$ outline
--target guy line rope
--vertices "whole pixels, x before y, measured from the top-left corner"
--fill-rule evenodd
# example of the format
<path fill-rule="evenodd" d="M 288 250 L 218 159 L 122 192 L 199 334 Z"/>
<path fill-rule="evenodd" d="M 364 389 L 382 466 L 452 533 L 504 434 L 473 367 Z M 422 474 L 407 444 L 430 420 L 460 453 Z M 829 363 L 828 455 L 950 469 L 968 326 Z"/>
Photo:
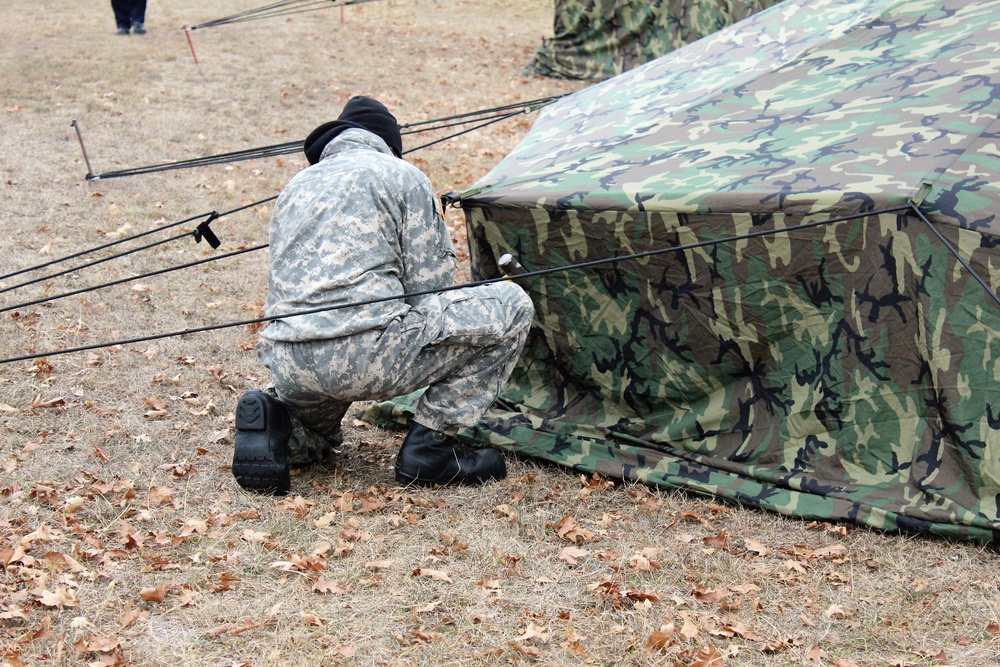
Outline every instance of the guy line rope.
<path fill-rule="evenodd" d="M 527 282 L 536 277 L 574 270 L 580 270 L 671 253 L 680 253 L 699 248 L 737 242 L 743 240 L 800 231 L 836 223 L 884 214 L 908 212 L 916 215 L 931 225 L 914 202 L 880 210 L 867 210 L 831 219 L 815 221 L 777 229 L 770 229 L 645 251 L 637 253 L 600 259 L 509 275 L 436 289 L 403 294 L 363 301 L 306 309 L 293 314 L 277 315 L 224 323 L 107 342 L 54 350 L 0 359 L 0 365 L 40 358 L 150 341 L 223 329 L 271 322 L 276 320 L 381 303 L 402 299 L 424 296 L 504 281 Z M 989 289 L 992 297 L 1000 304 L 1000 298 Z"/>

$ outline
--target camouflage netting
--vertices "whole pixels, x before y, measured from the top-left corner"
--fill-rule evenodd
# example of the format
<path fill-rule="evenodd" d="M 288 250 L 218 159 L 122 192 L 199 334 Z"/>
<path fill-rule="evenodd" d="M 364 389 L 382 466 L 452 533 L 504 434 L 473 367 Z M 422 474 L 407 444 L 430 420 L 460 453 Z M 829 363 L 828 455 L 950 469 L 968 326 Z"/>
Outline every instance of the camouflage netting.
<path fill-rule="evenodd" d="M 553 36 L 545 40 L 525 72 L 552 77 L 600 81 L 638 66 L 735 23 L 763 9 L 776 4 L 776 0 L 555 0 Z"/>
<path fill-rule="evenodd" d="M 1000 306 L 907 205 L 912 198 L 996 293 L 1000 288 L 1000 101 L 1000 3 L 981 0 L 790 0 L 637 69 L 573 95 L 545 111 L 523 143 L 464 196 L 475 275 L 496 276 L 495 258 L 512 251 L 528 271 L 817 222 L 828 224 L 535 278 L 531 291 L 537 312 L 532 336 L 502 402 L 467 438 L 590 473 L 697 491 L 803 518 L 848 520 L 887 530 L 915 530 L 1000 545 Z M 406 414 L 405 402 L 382 409 Z"/>

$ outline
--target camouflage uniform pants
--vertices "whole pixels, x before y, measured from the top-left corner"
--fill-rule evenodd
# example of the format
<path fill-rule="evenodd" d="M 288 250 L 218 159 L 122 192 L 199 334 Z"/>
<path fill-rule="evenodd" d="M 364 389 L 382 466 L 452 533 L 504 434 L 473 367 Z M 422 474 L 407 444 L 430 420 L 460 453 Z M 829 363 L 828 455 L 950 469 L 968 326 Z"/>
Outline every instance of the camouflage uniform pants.
<path fill-rule="evenodd" d="M 494 401 L 512 371 L 527 336 L 533 315 L 532 303 L 519 286 L 504 282 L 426 296 L 403 317 L 391 321 L 387 327 L 341 338 L 299 342 L 261 341 L 258 346 L 259 357 L 272 373 L 272 384 L 268 390 L 287 406 L 293 419 L 293 434 L 288 448 L 291 463 L 298 465 L 324 460 L 342 442 L 341 421 L 353 401 L 388 399 L 427 387 L 416 407 L 415 421 L 432 429 L 447 432 L 474 425 Z"/>

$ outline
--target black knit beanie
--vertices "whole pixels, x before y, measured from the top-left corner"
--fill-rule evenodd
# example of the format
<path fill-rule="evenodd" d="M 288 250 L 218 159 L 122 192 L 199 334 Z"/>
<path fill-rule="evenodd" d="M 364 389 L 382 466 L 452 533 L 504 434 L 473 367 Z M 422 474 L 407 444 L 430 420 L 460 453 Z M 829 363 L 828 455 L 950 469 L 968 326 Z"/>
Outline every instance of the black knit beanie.
<path fill-rule="evenodd" d="M 372 98 L 361 96 L 357 96 L 349 100 L 337 120 L 324 123 L 313 130 L 304 142 L 304 151 L 310 164 L 317 164 L 326 145 L 342 132 L 351 128 L 358 128 L 367 130 L 382 138 L 397 157 L 402 157 L 402 139 L 398 122 L 383 104 Z"/>

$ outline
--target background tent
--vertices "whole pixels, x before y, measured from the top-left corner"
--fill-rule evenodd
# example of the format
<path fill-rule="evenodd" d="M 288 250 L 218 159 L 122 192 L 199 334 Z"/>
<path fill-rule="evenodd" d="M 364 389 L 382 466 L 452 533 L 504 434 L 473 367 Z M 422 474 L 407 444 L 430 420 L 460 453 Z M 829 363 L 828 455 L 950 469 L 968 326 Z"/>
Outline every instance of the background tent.
<path fill-rule="evenodd" d="M 527 70 L 544 76 L 600 81 L 638 66 L 741 20 L 762 9 L 774 5 L 779 0 L 556 0 L 554 10 L 553 37 L 546 39 Z"/>
<path fill-rule="evenodd" d="M 805 518 L 850 520 L 885 529 L 913 529 L 982 541 L 1000 541 L 1000 308 L 995 295 L 1000 285 L 1000 101 L 1000 3 L 982 0 L 790 0 L 645 66 L 575 94 L 544 111 L 523 143 L 464 196 L 475 276 L 496 276 L 496 257 L 511 251 L 529 271 L 698 242 L 708 244 L 680 252 L 536 277 L 530 291 L 537 309 L 532 336 L 499 407 L 468 438 L 588 472 L 722 496 L 743 503 Z M 994 292 L 977 282 L 907 203 L 912 199 Z"/>

